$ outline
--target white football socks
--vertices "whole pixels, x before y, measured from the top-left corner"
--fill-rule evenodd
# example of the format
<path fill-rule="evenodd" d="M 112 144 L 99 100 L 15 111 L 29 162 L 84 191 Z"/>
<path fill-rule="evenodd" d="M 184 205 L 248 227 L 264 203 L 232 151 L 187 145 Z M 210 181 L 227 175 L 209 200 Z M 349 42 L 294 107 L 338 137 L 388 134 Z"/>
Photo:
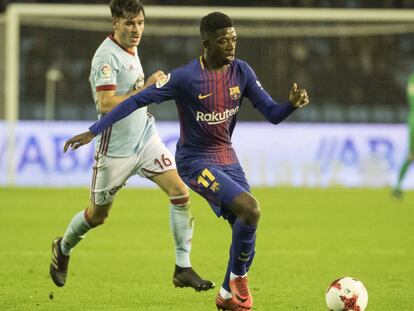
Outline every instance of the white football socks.
<path fill-rule="evenodd" d="M 230 274 L 230 280 L 232 280 L 238 277 L 242 277 L 243 278 L 247 276 L 247 273 L 241 276 L 237 275 L 232 272 Z"/>
<path fill-rule="evenodd" d="M 86 220 L 84 215 L 85 211 L 81 211 L 74 216 L 66 230 L 61 243 L 61 250 L 64 255 L 69 256 L 73 247 L 74 247 L 78 244 L 80 240 L 82 240 L 87 232 L 92 228 Z"/>
<path fill-rule="evenodd" d="M 222 287 L 220 289 L 220 296 L 225 299 L 229 299 L 232 298 L 232 293 L 228 291 Z"/>
<path fill-rule="evenodd" d="M 194 220 L 190 213 L 190 209 L 188 204 L 182 205 L 176 205 L 170 204 L 170 225 L 172 233 L 174 238 L 176 253 L 176 264 L 181 267 L 191 267 L 190 257 L 191 247 L 193 232 Z"/>

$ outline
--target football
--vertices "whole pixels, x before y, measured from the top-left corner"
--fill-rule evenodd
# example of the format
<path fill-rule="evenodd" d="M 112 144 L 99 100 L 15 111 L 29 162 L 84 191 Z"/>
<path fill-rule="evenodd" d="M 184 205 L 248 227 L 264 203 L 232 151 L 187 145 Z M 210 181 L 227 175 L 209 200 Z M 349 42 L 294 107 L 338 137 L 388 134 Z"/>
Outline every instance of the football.
<path fill-rule="evenodd" d="M 328 288 L 326 292 L 326 301 L 328 310 L 333 311 L 365 311 L 368 301 L 368 294 L 366 289 L 363 283 L 355 278 L 349 277 L 343 277 L 332 282 Z"/>

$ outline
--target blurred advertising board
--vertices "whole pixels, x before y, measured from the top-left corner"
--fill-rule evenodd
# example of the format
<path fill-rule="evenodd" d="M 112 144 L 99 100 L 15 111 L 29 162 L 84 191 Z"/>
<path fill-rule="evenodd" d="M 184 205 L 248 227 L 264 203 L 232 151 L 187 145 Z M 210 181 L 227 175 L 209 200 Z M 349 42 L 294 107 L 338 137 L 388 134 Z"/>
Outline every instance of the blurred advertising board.
<path fill-rule="evenodd" d="M 408 150 L 407 140 L 408 130 L 404 124 L 318 124 L 286 123 L 275 126 L 264 122 L 238 122 L 233 137 L 233 145 L 244 168 L 251 186 L 276 186 L 321 187 L 339 186 L 348 187 L 386 187 L 393 184 L 397 176 L 398 170 Z M 18 186 L 71 187 L 89 186 L 91 182 L 91 168 L 94 162 L 94 144 L 84 146 L 75 152 L 62 153 L 63 145 L 66 139 L 87 129 L 91 122 L 63 121 L 48 122 L 42 121 L 19 121 L 15 127 L 15 140 L 13 156 L 9 156 L 9 128 L 5 122 L 0 121 L 0 186 L 12 185 Z M 158 122 L 157 127 L 161 137 L 174 154 L 175 144 L 179 135 L 179 125 L 175 122 Z M 152 186 L 151 182 L 137 176 L 129 179 L 128 186 Z M 414 189 L 414 167 L 407 174 L 403 187 Z M 14 169 L 10 170 L 10 157 L 12 160 Z M 13 171 L 13 179 L 9 178 Z"/>

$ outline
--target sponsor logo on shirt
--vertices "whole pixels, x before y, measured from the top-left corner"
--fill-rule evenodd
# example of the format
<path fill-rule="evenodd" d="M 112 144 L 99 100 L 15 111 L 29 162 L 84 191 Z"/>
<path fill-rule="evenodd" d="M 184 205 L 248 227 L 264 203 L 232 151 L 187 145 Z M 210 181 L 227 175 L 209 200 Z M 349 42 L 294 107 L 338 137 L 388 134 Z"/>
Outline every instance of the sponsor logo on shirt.
<path fill-rule="evenodd" d="M 234 100 L 236 100 L 240 98 L 241 94 L 239 86 L 237 86 L 229 88 L 229 93 L 230 97 Z"/>
<path fill-rule="evenodd" d="M 232 109 L 227 109 L 223 112 L 217 112 L 205 113 L 201 111 L 197 111 L 196 114 L 196 120 L 199 122 L 207 122 L 208 125 L 213 125 L 222 123 L 228 120 L 229 118 L 237 113 L 239 109 L 239 106 L 236 107 Z"/>
<path fill-rule="evenodd" d="M 199 98 L 201 100 L 206 98 L 212 95 L 214 93 L 209 93 L 204 95 L 200 93 L 198 96 L 198 100 Z"/>

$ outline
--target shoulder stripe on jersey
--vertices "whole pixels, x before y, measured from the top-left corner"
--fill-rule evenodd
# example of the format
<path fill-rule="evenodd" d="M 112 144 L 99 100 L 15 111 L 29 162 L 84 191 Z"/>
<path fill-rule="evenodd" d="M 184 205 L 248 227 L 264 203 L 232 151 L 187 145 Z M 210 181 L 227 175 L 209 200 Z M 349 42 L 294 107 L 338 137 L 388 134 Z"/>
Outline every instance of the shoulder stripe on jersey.
<path fill-rule="evenodd" d="M 96 87 L 96 91 L 102 91 L 115 90 L 117 89 L 117 85 L 100 85 L 102 86 L 98 86 Z"/>
<path fill-rule="evenodd" d="M 108 129 L 104 131 L 101 138 L 101 142 L 99 152 L 102 154 L 106 154 L 104 153 L 107 139 L 109 129 Z"/>
<path fill-rule="evenodd" d="M 96 201 L 96 200 L 94 191 L 96 186 L 97 173 L 97 169 L 99 160 L 98 154 L 95 154 L 95 165 L 93 167 L 93 173 L 91 189 L 91 200 L 94 205 Z"/>
<path fill-rule="evenodd" d="M 106 155 L 108 151 L 110 139 L 111 136 L 112 126 L 108 128 L 108 131 L 106 139 L 104 146 L 103 154 L 105 154 Z"/>
<path fill-rule="evenodd" d="M 101 141 L 99 149 L 99 153 L 104 154 L 104 155 L 107 153 L 109 145 L 110 138 L 111 134 L 112 126 L 111 126 L 102 133 Z"/>
<path fill-rule="evenodd" d="M 102 153 L 104 144 L 106 138 L 107 130 L 106 130 L 101 134 L 101 138 L 100 145 L 98 151 L 100 153 Z"/>

